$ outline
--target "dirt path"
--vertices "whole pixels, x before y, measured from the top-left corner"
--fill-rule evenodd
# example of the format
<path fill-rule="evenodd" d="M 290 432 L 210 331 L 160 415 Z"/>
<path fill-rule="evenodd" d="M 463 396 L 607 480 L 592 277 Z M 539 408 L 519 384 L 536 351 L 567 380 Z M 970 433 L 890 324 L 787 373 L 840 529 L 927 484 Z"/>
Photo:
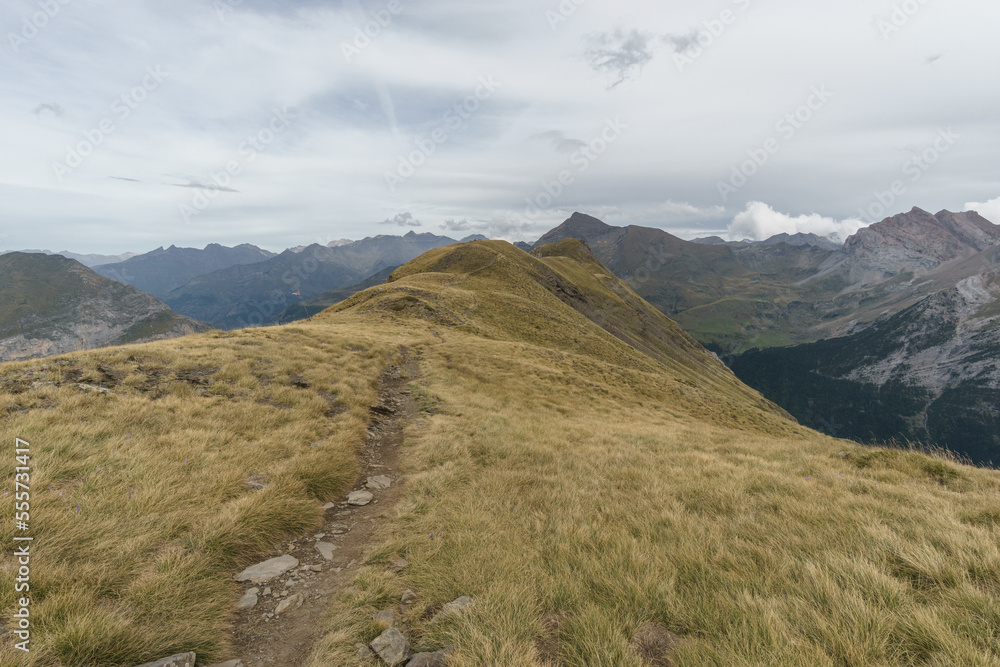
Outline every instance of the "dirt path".
<path fill-rule="evenodd" d="M 347 585 L 364 559 L 379 521 L 388 518 L 390 510 L 401 494 L 401 445 L 404 426 L 418 416 L 419 408 L 405 386 L 419 375 L 418 364 L 404 351 L 404 365 L 390 367 L 382 377 L 378 403 L 371 408 L 367 446 L 361 457 L 362 472 L 352 491 L 369 490 L 375 499 L 365 506 L 349 506 L 346 496 L 327 510 L 323 526 L 313 534 L 301 536 L 277 550 L 262 556 L 261 560 L 287 554 L 299 559 L 298 567 L 263 584 L 241 583 L 243 592 L 255 587 L 259 589 L 257 604 L 250 609 L 238 612 L 233 631 L 234 656 L 242 659 L 244 667 L 280 666 L 295 667 L 305 663 L 314 644 L 323 634 L 325 616 L 329 603 L 343 587 Z M 385 476 L 392 480 L 389 489 L 366 488 L 368 477 Z M 278 616 L 274 612 L 281 600 L 302 595 L 301 607 L 294 604 Z M 333 560 L 326 560 L 316 547 L 317 542 L 334 544 Z"/>

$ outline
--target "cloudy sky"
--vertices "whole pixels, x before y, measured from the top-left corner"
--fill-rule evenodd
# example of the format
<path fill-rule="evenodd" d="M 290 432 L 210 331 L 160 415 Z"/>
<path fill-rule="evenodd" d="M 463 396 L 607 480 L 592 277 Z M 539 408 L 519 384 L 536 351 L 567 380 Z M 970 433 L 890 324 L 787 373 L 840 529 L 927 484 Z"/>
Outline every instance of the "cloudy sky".
<path fill-rule="evenodd" d="M 0 247 L 104 252 L 145 251 L 158 246 L 252 243 L 275 250 L 304 243 L 414 231 L 532 240 L 578 209 L 613 223 L 657 226 L 685 238 L 713 234 L 738 238 L 802 231 L 847 235 L 862 225 L 917 206 L 930 210 L 974 208 L 1000 223 L 1000 88 L 992 82 L 1000 65 L 1000 5 L 980 0 L 843 0 L 835 4 L 778 0 L 508 0 L 488 3 L 462 0 L 6 0 L 0 4 L 0 149 Z"/>

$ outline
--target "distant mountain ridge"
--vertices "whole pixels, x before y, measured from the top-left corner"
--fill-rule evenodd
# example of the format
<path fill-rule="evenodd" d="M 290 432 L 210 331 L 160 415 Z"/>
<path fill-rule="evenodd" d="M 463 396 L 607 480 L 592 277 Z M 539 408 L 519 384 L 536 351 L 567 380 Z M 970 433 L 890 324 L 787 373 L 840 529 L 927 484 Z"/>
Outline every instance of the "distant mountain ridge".
<path fill-rule="evenodd" d="M 578 212 L 539 239 L 536 246 L 574 237 L 587 241 L 598 258 L 646 299 L 680 323 L 701 342 L 724 354 L 759 347 L 788 346 L 856 332 L 887 312 L 897 312 L 990 266 L 988 259 L 980 256 L 1000 243 L 1000 228 L 974 212 L 931 214 L 918 208 L 875 224 L 850 237 L 842 247 L 811 234 L 781 235 L 752 244 L 717 242 L 707 238 L 697 242 L 684 241 L 657 228 L 612 226 Z"/>
<path fill-rule="evenodd" d="M 270 323 L 292 306 L 327 291 L 357 283 L 384 269 L 401 265 L 432 249 L 457 243 L 454 239 L 427 233 L 418 234 L 412 231 L 403 236 L 380 235 L 344 245 L 332 247 L 314 244 L 299 252 L 288 250 L 262 262 L 234 266 L 198 276 L 165 296 L 163 300 L 178 313 L 225 328 L 236 328 Z"/>
<path fill-rule="evenodd" d="M 216 244 L 209 244 L 203 249 L 170 247 L 165 249 L 161 247 L 147 253 L 133 257 L 121 262 L 99 266 L 95 270 L 101 275 L 136 287 L 159 298 L 163 298 L 172 291 L 184 285 L 197 276 L 238 265 L 251 264 L 273 258 L 275 254 L 249 244 L 242 244 L 231 248 Z"/>
<path fill-rule="evenodd" d="M 76 261 L 57 255 L 32 254 L 15 252 L 0 256 L 0 362 L 53 355 L 104 346 L 169 338 L 207 330 L 206 325 L 175 313 L 157 299 L 134 288 L 103 277 Z"/>
<path fill-rule="evenodd" d="M 92 268 L 101 265 L 120 262 L 139 255 L 137 253 L 129 252 L 116 255 L 88 254 L 80 254 L 67 251 L 52 252 L 48 250 L 27 249 L 16 251 L 7 251 L 0 253 L 0 255 L 12 252 L 19 252 L 30 254 L 58 255 L 78 261 L 85 266 Z"/>

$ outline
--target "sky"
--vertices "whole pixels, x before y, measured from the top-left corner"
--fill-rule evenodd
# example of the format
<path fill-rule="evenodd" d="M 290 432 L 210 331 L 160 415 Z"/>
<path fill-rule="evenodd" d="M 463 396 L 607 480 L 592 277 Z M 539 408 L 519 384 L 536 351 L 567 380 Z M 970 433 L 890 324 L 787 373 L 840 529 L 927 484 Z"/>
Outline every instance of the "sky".
<path fill-rule="evenodd" d="M 777 233 L 813 232 L 842 239 L 865 225 L 912 208 L 977 211 L 1000 224 L 1000 88 L 992 82 L 1000 68 L 1000 4 L 977 0 L 845 0 L 833 4 L 784 0 L 634 1 L 624 0 L 340 0 L 4 0 L 0 13 L 0 249 L 40 248 L 102 253 L 143 252 L 159 246 L 251 243 L 270 249 L 412 231 L 461 237 L 476 233 L 511 240 L 533 240 L 578 210 L 614 224 L 654 226 L 683 237 L 764 238 Z"/>

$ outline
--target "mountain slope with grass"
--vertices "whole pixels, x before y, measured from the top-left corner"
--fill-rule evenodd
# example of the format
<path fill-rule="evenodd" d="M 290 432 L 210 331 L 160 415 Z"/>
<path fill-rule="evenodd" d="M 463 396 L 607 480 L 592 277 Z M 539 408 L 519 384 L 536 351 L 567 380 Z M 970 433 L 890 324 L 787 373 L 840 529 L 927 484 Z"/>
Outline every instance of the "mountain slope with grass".
<path fill-rule="evenodd" d="M 59 354 L 88 348 L 175 337 L 206 330 L 207 326 L 171 311 L 165 304 L 134 288 L 105 278 L 74 260 L 57 255 L 11 253 L 0 256 L 0 362 Z"/>
<path fill-rule="evenodd" d="M 358 649 L 386 632 L 387 610 L 415 653 L 454 647 L 448 665 L 552 666 L 1000 664 L 1000 474 L 913 452 L 873 449 L 823 436 L 789 420 L 595 260 L 583 243 L 568 241 L 528 254 L 506 243 L 479 241 L 433 250 L 393 272 L 389 282 L 363 291 L 319 315 L 293 325 L 229 332 L 0 366 L 0 405 L 9 405 L 3 429 L 31 442 L 36 567 L 32 571 L 35 650 L 25 658 L 0 645 L 0 666 L 129 666 L 184 651 L 197 651 L 200 664 L 239 658 L 249 667 L 261 664 L 227 642 L 237 602 L 253 583 L 235 583 L 234 574 L 277 550 L 315 542 L 327 500 L 339 532 L 353 533 L 346 493 L 361 486 L 359 455 L 373 437 L 372 417 L 388 410 L 378 399 L 380 376 L 407 357 L 420 371 L 402 380 L 422 412 L 403 426 L 395 504 L 380 504 L 361 561 L 325 564 L 343 568 L 344 586 L 309 593 L 309 603 L 330 607 L 307 665 L 380 665 Z M 0 565 L 0 606 L 8 622 L 13 609 L 14 563 Z M 258 620 L 276 610 L 273 594 L 251 611 Z M 108 393 L 84 393 L 73 382 L 102 383 Z M 472 601 L 459 610 L 445 605 L 463 596 Z M 11 517 L 14 498 L 3 497 L 0 506 Z M 14 528 L 4 522 L 0 539 L 10 541 Z"/>
<path fill-rule="evenodd" d="M 954 288 L 938 292 L 899 313 L 881 319 L 860 333 L 801 346 L 746 352 L 731 363 L 734 370 L 743 380 L 786 408 L 806 425 L 833 431 L 840 436 L 866 441 L 906 440 L 946 448 L 980 463 L 1000 461 L 1000 270 L 963 279 Z"/>

